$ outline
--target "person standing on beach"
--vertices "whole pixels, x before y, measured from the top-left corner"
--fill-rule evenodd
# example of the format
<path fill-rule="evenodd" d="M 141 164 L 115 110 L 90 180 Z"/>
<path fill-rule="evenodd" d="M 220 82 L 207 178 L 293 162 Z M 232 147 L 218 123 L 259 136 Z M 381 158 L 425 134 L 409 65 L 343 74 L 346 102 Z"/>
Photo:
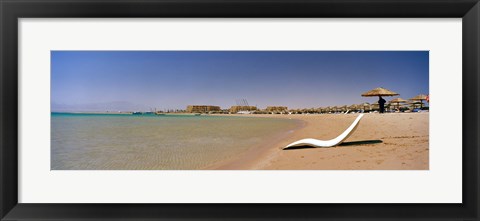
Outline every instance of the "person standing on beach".
<path fill-rule="evenodd" d="M 380 96 L 379 95 L 379 100 L 378 100 L 380 111 L 380 113 L 384 113 L 385 111 L 384 103 L 385 105 L 386 101 Z"/>

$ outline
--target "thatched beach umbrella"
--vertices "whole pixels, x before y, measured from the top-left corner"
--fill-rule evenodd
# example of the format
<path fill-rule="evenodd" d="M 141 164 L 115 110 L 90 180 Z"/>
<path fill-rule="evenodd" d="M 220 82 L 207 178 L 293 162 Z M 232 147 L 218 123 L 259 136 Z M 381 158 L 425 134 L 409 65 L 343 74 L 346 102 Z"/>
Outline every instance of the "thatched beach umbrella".
<path fill-rule="evenodd" d="M 340 109 L 340 107 L 338 106 L 334 106 L 334 108 L 333 106 L 334 112 L 338 112 Z"/>
<path fill-rule="evenodd" d="M 354 104 L 350 105 L 348 108 L 351 110 L 358 110 L 359 109 L 358 105 Z"/>
<path fill-rule="evenodd" d="M 392 103 L 392 105 L 397 107 L 397 109 L 400 105 L 400 103 L 404 103 L 408 102 L 408 101 L 401 98 L 395 98 L 394 100 L 393 98 L 390 102 L 391 105 Z"/>
<path fill-rule="evenodd" d="M 364 111 L 366 111 L 366 109 L 370 110 L 371 109 L 371 105 L 367 102 L 365 102 L 359 105 L 362 109 L 363 108 Z"/>
<path fill-rule="evenodd" d="M 382 101 L 382 107 L 381 109 L 377 102 L 377 104 L 380 110 L 380 114 L 384 112 L 384 106 L 385 100 L 380 97 L 385 96 L 398 96 L 399 94 L 390 90 L 386 89 L 382 87 L 379 87 L 372 90 L 366 92 L 361 95 L 361 96 L 368 97 L 373 97 L 377 96 L 379 97 L 379 101 Z"/>
<path fill-rule="evenodd" d="M 427 95 L 421 94 L 418 95 L 412 98 L 410 98 L 410 100 L 417 101 L 420 103 L 420 108 L 424 107 L 423 106 L 423 100 L 427 100 Z"/>
<path fill-rule="evenodd" d="M 412 101 L 414 102 L 410 102 L 410 104 L 414 110 L 417 106 L 420 106 L 421 109 L 423 103 L 420 101 Z"/>
<path fill-rule="evenodd" d="M 324 107 L 323 110 L 326 114 L 327 113 L 330 111 L 330 107 L 328 106 L 326 107 Z"/>
<path fill-rule="evenodd" d="M 418 95 L 410 99 L 411 100 L 426 100 L 427 99 L 427 95 L 421 94 Z"/>
<path fill-rule="evenodd" d="M 400 98 L 397 98 L 393 99 L 389 102 L 392 103 L 403 103 L 407 102 L 407 100 Z"/>
<path fill-rule="evenodd" d="M 324 113 L 329 113 L 330 111 L 330 107 L 325 107 L 324 109 Z"/>
<path fill-rule="evenodd" d="M 380 87 L 379 87 L 361 94 L 361 96 L 366 97 L 384 96 L 398 96 L 399 94 L 390 90 Z"/>

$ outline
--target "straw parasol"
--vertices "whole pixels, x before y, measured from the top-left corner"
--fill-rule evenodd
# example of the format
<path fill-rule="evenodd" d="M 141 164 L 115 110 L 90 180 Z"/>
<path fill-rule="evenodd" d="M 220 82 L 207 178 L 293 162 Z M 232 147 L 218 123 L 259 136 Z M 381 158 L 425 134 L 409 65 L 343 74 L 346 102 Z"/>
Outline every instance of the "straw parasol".
<path fill-rule="evenodd" d="M 423 103 L 420 101 L 412 101 L 414 102 L 410 102 L 410 105 L 414 108 L 416 108 L 416 106 L 420 105 L 420 109 L 421 108 Z"/>
<path fill-rule="evenodd" d="M 370 106 L 372 110 L 378 110 L 379 108 L 379 104 L 377 101 L 376 103 L 372 103 Z"/>
<path fill-rule="evenodd" d="M 371 107 L 371 105 L 367 102 L 361 104 L 358 106 L 363 107 L 364 112 L 365 111 L 367 107 L 370 111 Z"/>
<path fill-rule="evenodd" d="M 412 98 L 410 98 L 410 100 L 417 101 L 421 102 L 420 103 L 420 108 L 424 107 L 423 106 L 423 100 L 427 100 L 427 95 L 423 94 L 420 94 Z"/>
<path fill-rule="evenodd" d="M 322 110 L 323 113 L 328 113 L 329 109 L 328 111 L 328 107 L 323 107 Z"/>
<path fill-rule="evenodd" d="M 361 95 L 361 96 L 366 97 L 383 96 L 398 96 L 399 94 L 390 90 L 386 89 L 382 87 L 379 87 L 372 90 L 366 92 L 362 94 Z"/>
<path fill-rule="evenodd" d="M 392 103 L 403 103 L 407 102 L 407 100 L 400 98 L 397 98 L 393 99 L 389 102 Z"/>
<path fill-rule="evenodd" d="M 421 94 L 418 95 L 410 99 L 411 100 L 426 100 L 427 99 L 427 95 Z"/>
<path fill-rule="evenodd" d="M 350 105 L 348 108 L 351 110 L 355 110 L 359 109 L 358 105 L 354 104 Z"/>
<path fill-rule="evenodd" d="M 392 106 L 396 106 L 398 108 L 400 105 L 400 103 L 404 103 L 408 102 L 408 101 L 401 98 L 396 98 L 392 100 L 391 99 L 390 104 L 397 104 Z"/>

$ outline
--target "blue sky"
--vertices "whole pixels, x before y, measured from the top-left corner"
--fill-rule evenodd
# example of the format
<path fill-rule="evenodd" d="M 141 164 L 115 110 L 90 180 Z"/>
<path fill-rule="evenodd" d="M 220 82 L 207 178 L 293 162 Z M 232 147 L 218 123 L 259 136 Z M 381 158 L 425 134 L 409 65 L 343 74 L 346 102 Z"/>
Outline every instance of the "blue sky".
<path fill-rule="evenodd" d="M 237 99 L 246 98 L 250 105 L 255 105 L 260 108 L 279 105 L 291 108 L 303 108 L 360 103 L 365 102 L 374 102 L 378 99 L 361 97 L 360 94 L 377 87 L 384 87 L 400 94 L 402 98 L 407 99 L 421 93 L 429 94 L 429 51 L 51 51 L 51 93 L 52 111 L 143 111 L 151 108 L 164 109 L 183 109 L 190 104 L 207 104 L 216 105 L 226 108 L 236 104 Z"/>

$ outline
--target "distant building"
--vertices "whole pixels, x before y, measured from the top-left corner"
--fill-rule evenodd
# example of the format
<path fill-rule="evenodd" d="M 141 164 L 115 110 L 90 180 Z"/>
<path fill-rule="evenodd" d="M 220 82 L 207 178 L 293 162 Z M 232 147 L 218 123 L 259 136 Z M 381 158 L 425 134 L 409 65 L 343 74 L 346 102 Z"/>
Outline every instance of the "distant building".
<path fill-rule="evenodd" d="M 236 113 L 240 111 L 252 111 L 257 110 L 257 107 L 253 106 L 232 106 L 229 111 L 232 113 Z"/>
<path fill-rule="evenodd" d="M 219 111 L 221 110 L 219 106 L 205 105 L 188 105 L 186 109 L 186 112 L 191 113 L 207 113 L 213 111 Z"/>
<path fill-rule="evenodd" d="M 284 106 L 268 106 L 266 109 L 267 112 L 286 112 L 288 111 L 288 107 Z"/>

